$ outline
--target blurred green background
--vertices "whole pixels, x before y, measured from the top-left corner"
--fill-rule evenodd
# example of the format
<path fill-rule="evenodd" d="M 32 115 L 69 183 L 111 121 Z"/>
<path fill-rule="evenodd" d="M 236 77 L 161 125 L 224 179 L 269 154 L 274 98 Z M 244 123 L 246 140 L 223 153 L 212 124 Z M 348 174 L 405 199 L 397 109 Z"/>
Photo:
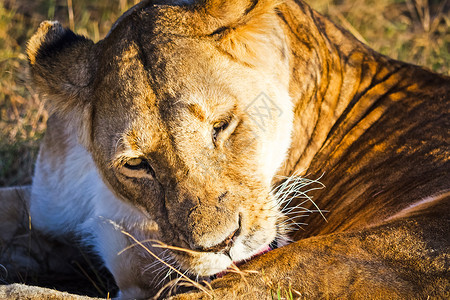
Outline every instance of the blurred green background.
<path fill-rule="evenodd" d="M 36 94 L 27 82 L 25 45 L 41 21 L 48 19 L 55 19 L 76 32 L 90 37 L 95 41 L 103 38 L 117 17 L 128 8 L 135 4 L 136 0 L 18 0 L 1 0 L 0 6 L 0 186 L 27 184 L 31 182 L 31 176 L 40 141 L 45 130 L 48 115 L 44 107 L 44 103 Z M 450 1 L 435 0 L 308 0 L 309 4 L 351 32 L 359 39 L 374 49 L 394 58 L 425 66 L 441 73 L 450 74 Z"/>

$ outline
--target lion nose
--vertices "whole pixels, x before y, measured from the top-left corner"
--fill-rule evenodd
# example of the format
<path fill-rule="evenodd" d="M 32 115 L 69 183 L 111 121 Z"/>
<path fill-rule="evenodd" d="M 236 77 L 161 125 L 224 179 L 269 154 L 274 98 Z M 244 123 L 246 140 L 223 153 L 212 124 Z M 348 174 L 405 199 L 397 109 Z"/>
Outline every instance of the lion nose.
<path fill-rule="evenodd" d="M 199 251 L 208 252 L 225 253 L 226 255 L 230 249 L 231 248 L 234 241 L 237 237 L 239 234 L 240 228 L 239 228 L 235 230 L 230 234 L 230 235 L 221 242 L 220 243 L 210 247 L 204 248 L 203 247 L 198 249 Z"/>

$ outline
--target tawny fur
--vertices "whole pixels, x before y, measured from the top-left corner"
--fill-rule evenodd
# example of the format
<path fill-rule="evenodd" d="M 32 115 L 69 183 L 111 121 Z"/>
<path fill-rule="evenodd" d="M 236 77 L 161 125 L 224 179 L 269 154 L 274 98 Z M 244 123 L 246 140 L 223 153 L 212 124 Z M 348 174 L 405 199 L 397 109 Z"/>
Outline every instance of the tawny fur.
<path fill-rule="evenodd" d="M 224 270 L 233 262 L 248 259 L 274 240 L 287 241 L 286 230 L 302 226 L 289 237 L 296 242 L 270 252 L 244 265 L 247 276 L 229 274 L 212 282 L 213 294 L 218 298 L 269 299 L 279 291 L 310 298 L 409 298 L 448 297 L 449 205 L 448 123 L 450 79 L 419 67 L 392 60 L 373 51 L 300 1 L 237 1 L 161 2 L 143 1 L 121 17 L 105 39 L 95 44 L 60 27 L 59 23 L 44 23 L 29 43 L 28 53 L 33 81 L 54 111 L 39 157 L 31 193 L 30 208 L 33 224 L 39 230 L 57 237 L 74 234 L 97 251 L 113 274 L 124 298 L 154 296 L 166 277 L 161 276 L 161 268 L 141 246 L 120 252 L 134 242 L 120 231 L 127 231 L 139 240 L 158 240 L 187 251 L 166 250 L 146 244 L 153 251 L 184 272 L 194 276 L 208 276 Z M 258 120 L 251 109 L 264 102 L 268 118 Z M 321 179 L 317 187 L 310 186 L 292 175 Z M 179 299 L 209 298 L 208 293 L 180 294 Z M 142 161 L 147 163 L 139 168 L 129 166 Z M 235 233 L 228 247 L 222 245 Z"/>

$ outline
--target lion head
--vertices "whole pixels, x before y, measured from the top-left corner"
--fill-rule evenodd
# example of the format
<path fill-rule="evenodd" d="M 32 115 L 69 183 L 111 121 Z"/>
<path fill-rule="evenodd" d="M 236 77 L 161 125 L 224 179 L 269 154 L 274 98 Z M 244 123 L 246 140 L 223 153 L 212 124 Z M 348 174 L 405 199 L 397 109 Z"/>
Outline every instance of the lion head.
<path fill-rule="evenodd" d="M 225 269 L 233 262 L 247 259 L 264 249 L 281 233 L 279 206 L 271 192 L 273 178 L 286 156 L 290 144 L 293 113 L 288 90 L 290 67 L 286 38 L 276 16 L 275 1 L 144 1 L 133 8 L 117 21 L 106 38 L 97 43 L 63 28 L 56 22 L 44 22 L 29 43 L 28 52 L 32 78 L 40 93 L 48 98 L 51 109 L 77 131 L 79 143 L 89 151 L 104 182 L 119 200 L 135 207 L 147 218 L 157 224 L 158 240 L 190 251 L 171 251 L 181 267 L 196 275 L 212 275 Z"/>

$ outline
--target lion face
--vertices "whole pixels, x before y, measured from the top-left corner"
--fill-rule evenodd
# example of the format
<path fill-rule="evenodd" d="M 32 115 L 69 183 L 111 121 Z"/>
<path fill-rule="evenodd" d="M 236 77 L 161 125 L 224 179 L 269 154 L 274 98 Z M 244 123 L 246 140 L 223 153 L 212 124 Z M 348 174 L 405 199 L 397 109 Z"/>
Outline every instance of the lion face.
<path fill-rule="evenodd" d="M 104 181 L 119 199 L 134 206 L 144 215 L 158 225 L 158 238 L 163 242 L 187 251 L 171 251 L 181 267 L 196 275 L 212 275 L 225 269 L 233 262 L 250 258 L 273 241 L 279 232 L 278 223 L 281 217 L 277 204 L 271 193 L 271 185 L 273 177 L 285 158 L 289 146 L 293 114 L 288 92 L 289 62 L 284 48 L 286 43 L 276 32 L 282 30 L 273 24 L 268 32 L 224 33 L 205 35 L 201 38 L 193 34 L 199 13 L 182 7 L 165 10 L 157 6 L 152 8 L 139 7 L 118 22 L 105 40 L 77 51 L 87 64 L 73 69 L 88 68 L 93 75 L 75 96 L 84 99 L 63 112 L 78 115 L 81 141 L 90 152 Z M 39 80 L 39 68 L 48 68 L 38 60 L 51 59 L 41 54 L 43 47 L 51 47 L 54 43 L 46 44 L 49 34 L 55 33 L 55 39 L 63 40 L 68 33 L 52 24 L 50 28 L 42 29 L 45 40 L 37 44 L 33 76 Z M 235 44 L 249 43 L 238 47 L 252 49 L 252 44 L 264 38 L 267 56 L 258 62 L 250 52 L 235 51 L 224 44 L 224 39 L 232 39 Z M 77 45 L 75 41 L 55 55 L 62 55 Z M 174 20 L 191 20 L 189 24 L 173 24 Z M 252 40 L 246 41 L 246 35 L 252 35 Z"/>

